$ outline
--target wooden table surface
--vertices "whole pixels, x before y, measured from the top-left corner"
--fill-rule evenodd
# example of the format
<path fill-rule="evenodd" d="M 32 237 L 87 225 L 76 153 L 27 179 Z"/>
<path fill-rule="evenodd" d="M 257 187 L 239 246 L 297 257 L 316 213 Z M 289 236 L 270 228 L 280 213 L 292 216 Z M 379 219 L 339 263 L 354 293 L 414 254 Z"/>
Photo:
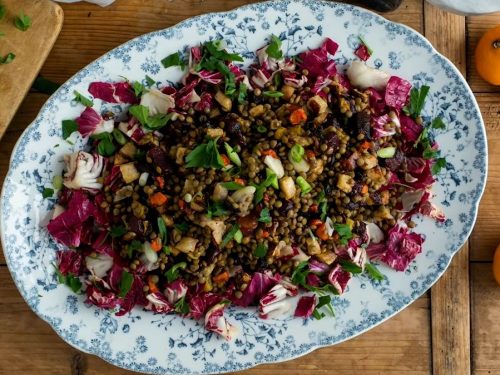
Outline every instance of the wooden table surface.
<path fill-rule="evenodd" d="M 428 374 L 441 375 L 500 374 L 500 304 L 500 288 L 492 278 L 491 261 L 494 248 L 500 241 L 500 205 L 500 87 L 494 87 L 481 80 L 474 71 L 473 50 L 482 32 L 500 23 L 500 14 L 464 18 L 441 11 L 421 0 L 405 0 L 400 8 L 385 17 L 405 24 L 425 35 L 439 51 L 451 59 L 466 77 L 477 97 L 485 122 L 488 135 L 489 155 L 488 185 L 480 207 L 478 221 L 468 242 L 455 257 L 444 277 L 426 294 L 392 319 L 355 339 L 333 347 L 320 349 L 302 358 L 274 365 L 264 365 L 243 372 L 249 374 L 323 374 L 348 375 L 361 373 L 365 375 Z M 118 0 L 113 6 L 102 8 L 84 3 L 63 5 L 65 20 L 61 34 L 41 71 L 46 78 L 62 83 L 87 64 L 112 48 L 140 34 L 170 26 L 186 18 L 207 12 L 228 10 L 243 4 L 243 0 Z M 125 374 L 130 372 L 113 367 L 96 357 L 78 352 L 60 339 L 47 324 L 35 316 L 16 290 L 0 252 L 0 374 L 46 375 L 73 374 Z M 0 184 L 7 172 L 9 156 L 16 141 L 21 133 L 34 118 L 48 96 L 30 92 L 0 143 Z"/>

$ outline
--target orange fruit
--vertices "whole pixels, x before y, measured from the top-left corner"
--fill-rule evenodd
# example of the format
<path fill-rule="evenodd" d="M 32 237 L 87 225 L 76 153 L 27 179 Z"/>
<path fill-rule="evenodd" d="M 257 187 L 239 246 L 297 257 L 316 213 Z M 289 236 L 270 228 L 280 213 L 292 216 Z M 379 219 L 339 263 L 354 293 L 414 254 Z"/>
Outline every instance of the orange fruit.
<path fill-rule="evenodd" d="M 496 249 L 493 260 L 493 273 L 494 277 L 498 284 L 500 284 L 500 244 L 499 244 Z"/>
<path fill-rule="evenodd" d="M 494 85 L 500 85 L 500 25 L 494 28 L 489 30 L 482 36 L 477 45 L 475 52 L 475 62 L 477 71 L 484 80 Z"/>

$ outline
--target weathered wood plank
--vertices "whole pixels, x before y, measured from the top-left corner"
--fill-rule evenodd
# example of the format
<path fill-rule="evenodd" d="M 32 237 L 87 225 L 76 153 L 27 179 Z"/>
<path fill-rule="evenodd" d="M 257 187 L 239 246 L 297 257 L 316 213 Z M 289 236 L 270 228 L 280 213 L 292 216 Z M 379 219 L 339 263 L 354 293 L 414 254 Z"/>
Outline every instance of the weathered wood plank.
<path fill-rule="evenodd" d="M 472 350 L 472 373 L 475 375 L 500 374 L 500 363 L 499 359 L 500 347 L 500 327 L 498 323 L 500 316 L 500 287 L 494 280 L 492 273 L 491 263 L 471 264 L 471 292 L 472 320 L 473 328 L 471 335 L 473 343 Z"/>
<path fill-rule="evenodd" d="M 497 13 L 480 16 L 467 17 L 467 51 L 468 49 L 467 73 L 468 81 L 474 92 L 500 92 L 500 86 L 493 86 L 482 79 L 478 74 L 475 68 L 475 60 L 474 53 L 476 45 L 483 34 L 488 30 L 500 24 L 500 12 Z"/>
<path fill-rule="evenodd" d="M 469 260 L 468 245 L 466 244 L 454 258 L 449 268 L 444 275 L 431 290 L 431 309 L 433 368 L 433 375 L 465 375 L 470 374 L 470 342 L 469 287 L 468 272 Z M 466 62 L 465 39 L 465 21 L 464 17 L 454 15 L 443 11 L 427 3 L 424 8 L 425 14 L 425 34 L 438 50 L 449 58 L 464 75 Z"/>
<path fill-rule="evenodd" d="M 491 261 L 494 251 L 500 240 L 500 232 L 497 225 L 500 221 L 500 210 L 497 208 L 500 202 L 498 193 L 500 190 L 500 167 L 499 163 L 500 157 L 500 93 L 493 93 L 489 94 L 476 94 L 486 127 L 488 142 L 489 162 L 487 183 L 484 195 L 480 204 L 478 217 L 476 225 L 470 239 L 471 247 L 471 261 Z"/>
<path fill-rule="evenodd" d="M 430 347 L 429 296 L 425 295 L 400 314 L 360 337 L 334 347 L 320 349 L 303 358 L 278 364 L 260 366 L 255 369 L 242 372 L 248 374 L 262 375 L 285 374 L 297 375 L 310 374 L 327 374 L 334 370 L 336 375 L 352 375 L 353 372 L 368 375 L 393 374 L 430 375 Z M 108 375 L 129 373 L 113 366 L 96 357 L 79 353 L 61 340 L 46 323 L 36 317 L 17 291 L 5 266 L 0 266 L 0 351 L 1 355 L 0 374 L 10 374 L 37 375 L 41 374 L 62 375 L 72 374 L 89 375 L 107 374 Z M 79 372 L 71 372 L 72 365 L 78 365 L 85 370 Z"/>

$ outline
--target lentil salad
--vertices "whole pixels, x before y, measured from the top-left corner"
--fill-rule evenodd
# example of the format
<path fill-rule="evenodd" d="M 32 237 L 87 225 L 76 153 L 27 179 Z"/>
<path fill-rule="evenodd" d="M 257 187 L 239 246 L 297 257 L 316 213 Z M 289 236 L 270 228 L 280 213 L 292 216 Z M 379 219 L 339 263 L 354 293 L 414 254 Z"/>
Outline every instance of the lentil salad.
<path fill-rule="evenodd" d="M 76 92 L 75 100 L 86 107 L 77 119 L 63 121 L 63 138 L 76 131 L 89 139 L 89 150 L 66 156 L 66 173 L 53 182 L 59 190 L 56 208 L 47 229 L 54 239 L 69 249 L 57 253 L 56 271 L 60 282 L 86 295 L 89 303 L 125 314 L 137 305 L 157 313 L 175 313 L 196 319 L 204 318 L 206 328 L 230 339 L 235 331 L 222 314 L 229 302 L 239 306 L 258 306 L 261 318 L 275 317 L 292 309 L 292 298 L 302 289 L 309 293 L 300 297 L 294 311 L 294 316 L 323 318 L 332 308 L 331 295 L 344 293 L 352 276 L 365 273 L 378 281 L 384 277 L 372 262 L 380 262 L 402 272 L 422 250 L 423 236 L 413 231 L 415 213 L 443 221 L 444 215 L 431 201 L 431 188 L 439 169 L 446 164 L 427 128 L 445 126 L 439 118 L 426 125 L 420 115 L 429 87 L 412 87 L 411 82 L 365 65 L 371 54 L 364 41 L 354 53 L 360 58 L 341 73 L 332 58 L 339 46 L 328 37 L 321 46 L 292 57 L 283 56 L 280 39 L 272 35 L 269 44 L 255 52 L 258 59 L 246 72 L 236 64 L 244 59 L 226 50 L 220 41 L 210 41 L 189 50 L 187 62 L 179 52 L 162 59 L 164 67 L 187 69 L 179 87 L 166 86 L 147 77 L 143 82 L 94 82 L 87 89 L 95 100 L 130 105 L 125 113 L 100 113 L 94 101 Z"/>

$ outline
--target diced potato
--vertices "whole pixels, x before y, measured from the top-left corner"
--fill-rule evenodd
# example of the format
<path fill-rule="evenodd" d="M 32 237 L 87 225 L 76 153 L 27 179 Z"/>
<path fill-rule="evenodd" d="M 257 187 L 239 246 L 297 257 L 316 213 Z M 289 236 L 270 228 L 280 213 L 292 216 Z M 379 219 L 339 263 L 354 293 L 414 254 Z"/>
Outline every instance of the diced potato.
<path fill-rule="evenodd" d="M 370 180 L 374 183 L 381 185 L 385 184 L 386 180 L 386 177 L 384 176 L 380 167 L 376 167 L 366 171 L 366 174 L 369 180 Z"/>
<path fill-rule="evenodd" d="M 120 165 L 120 170 L 122 174 L 122 177 L 127 184 L 128 184 L 140 178 L 140 174 L 137 170 L 134 163 L 130 162 L 125 164 Z"/>
<path fill-rule="evenodd" d="M 230 98 L 225 95 L 222 91 L 218 91 L 215 96 L 215 100 L 220 104 L 223 111 L 227 112 L 231 110 L 232 106 L 232 102 Z"/>
<path fill-rule="evenodd" d="M 137 152 L 137 149 L 133 142 L 128 142 L 119 150 L 119 154 L 120 154 L 130 159 L 133 159 L 135 156 Z"/>
<path fill-rule="evenodd" d="M 220 115 L 220 111 L 218 107 L 215 107 L 211 109 L 209 115 L 210 118 L 214 118 L 219 116 Z"/>
<path fill-rule="evenodd" d="M 123 187 L 122 188 L 115 192 L 113 199 L 114 202 L 118 202 L 124 199 L 131 197 L 133 194 L 133 190 L 132 186 L 128 185 Z"/>
<path fill-rule="evenodd" d="M 329 251 L 325 252 L 318 254 L 315 255 L 320 261 L 328 265 L 330 265 L 336 260 L 337 256 L 333 251 Z"/>
<path fill-rule="evenodd" d="M 390 212 L 389 208 L 385 206 L 380 206 L 378 210 L 374 213 L 374 217 L 377 219 L 389 219 L 387 220 L 393 219 L 393 217 Z"/>
<path fill-rule="evenodd" d="M 198 240 L 194 238 L 190 237 L 183 237 L 175 246 L 175 248 L 184 253 L 190 253 L 194 251 L 198 242 Z"/>
<path fill-rule="evenodd" d="M 307 251 L 309 255 L 316 255 L 321 253 L 321 249 L 319 244 L 317 240 L 311 237 L 306 239 Z"/>
<path fill-rule="evenodd" d="M 317 115 L 314 120 L 314 124 L 317 126 L 318 126 L 324 123 L 328 115 L 328 112 L 326 111 L 322 113 Z"/>
<path fill-rule="evenodd" d="M 221 137 L 224 135 L 224 130 L 220 128 L 207 128 L 207 134 L 210 138 L 214 138 Z"/>
<path fill-rule="evenodd" d="M 248 112 L 249 112 L 250 116 L 255 117 L 253 118 L 257 117 L 262 116 L 260 115 L 264 114 L 264 106 L 260 104 L 252 108 L 250 108 Z"/>
<path fill-rule="evenodd" d="M 383 190 L 385 191 L 380 192 L 381 202 L 383 205 L 387 205 L 389 203 L 390 195 L 389 191 L 387 190 Z"/>
<path fill-rule="evenodd" d="M 287 200 L 291 199 L 295 196 L 296 192 L 296 187 L 292 177 L 288 176 L 281 178 L 279 181 L 280 190 L 282 191 L 284 195 Z"/>
<path fill-rule="evenodd" d="M 378 164 L 378 158 L 374 155 L 367 153 L 368 154 L 363 154 L 357 161 L 358 166 L 365 170 L 369 170 L 375 168 Z"/>
<path fill-rule="evenodd" d="M 203 215 L 200 222 L 200 226 L 205 227 L 205 226 L 211 229 L 212 231 L 212 235 L 216 244 L 220 244 L 222 241 L 223 236 L 226 228 L 226 225 L 223 220 L 217 219 L 210 219 L 205 215 Z"/>
<path fill-rule="evenodd" d="M 287 132 L 287 128 L 281 127 L 275 131 L 274 138 L 278 140 L 280 140 Z"/>
<path fill-rule="evenodd" d="M 327 103 L 323 98 L 318 95 L 315 95 L 308 100 L 307 104 L 308 106 L 311 110 L 312 111 L 317 114 L 321 114 L 326 112 L 328 107 Z"/>
<path fill-rule="evenodd" d="M 114 165 L 121 165 L 126 163 L 129 162 L 129 159 L 121 154 L 122 153 L 117 153 L 114 157 Z"/>
<path fill-rule="evenodd" d="M 227 198 L 228 194 L 228 189 L 226 189 L 221 183 L 217 183 L 214 189 L 214 191 L 212 197 L 212 198 L 214 201 L 219 202 L 223 201 Z"/>
<path fill-rule="evenodd" d="M 343 174 L 339 174 L 338 178 L 337 185 L 338 188 L 346 193 L 350 193 L 355 183 L 354 179 L 348 175 Z"/>
<path fill-rule="evenodd" d="M 289 100 L 292 96 L 294 94 L 295 88 L 291 86 L 287 85 L 284 85 L 282 88 L 281 92 L 283 93 L 283 99 L 285 100 Z"/>

